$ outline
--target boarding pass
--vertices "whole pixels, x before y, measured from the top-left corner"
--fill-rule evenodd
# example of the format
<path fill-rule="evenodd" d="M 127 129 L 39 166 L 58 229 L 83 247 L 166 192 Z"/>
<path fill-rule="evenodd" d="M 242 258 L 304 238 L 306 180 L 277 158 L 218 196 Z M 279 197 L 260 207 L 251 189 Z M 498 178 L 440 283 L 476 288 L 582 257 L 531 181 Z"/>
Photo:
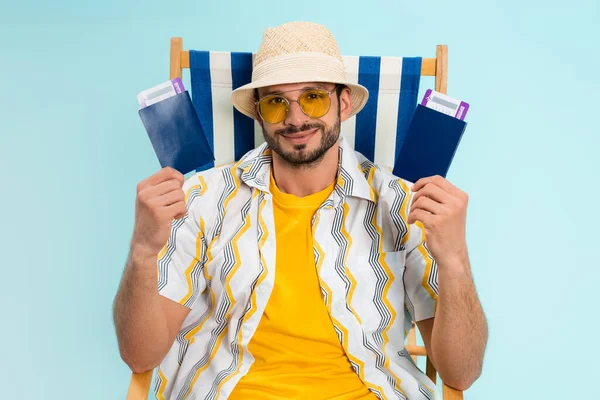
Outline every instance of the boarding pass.
<path fill-rule="evenodd" d="M 465 102 L 455 99 L 439 92 L 428 89 L 426 92 L 421 105 L 431 109 L 433 109 L 444 114 L 449 115 L 460 120 L 464 120 L 470 105 Z"/>
<path fill-rule="evenodd" d="M 138 101 L 141 108 L 144 108 L 151 105 L 176 95 L 185 91 L 183 84 L 180 78 L 175 78 L 175 79 L 167 81 L 144 91 L 140 92 L 137 96 Z"/>

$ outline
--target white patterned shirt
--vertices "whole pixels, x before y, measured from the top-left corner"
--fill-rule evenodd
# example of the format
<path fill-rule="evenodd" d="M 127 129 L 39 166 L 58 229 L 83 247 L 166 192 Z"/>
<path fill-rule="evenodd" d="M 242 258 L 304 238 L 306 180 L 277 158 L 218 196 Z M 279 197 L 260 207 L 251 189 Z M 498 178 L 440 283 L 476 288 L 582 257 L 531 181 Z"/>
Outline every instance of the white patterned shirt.
<path fill-rule="evenodd" d="M 173 222 L 170 239 L 158 258 L 158 286 L 160 294 L 189 308 L 189 312 L 174 343 L 159 368 L 155 384 L 157 399 L 226 399 L 242 376 L 248 372 L 254 360 L 247 347 L 259 323 L 274 286 L 276 251 L 273 201 L 269 189 L 272 155 L 268 145 L 264 144 L 244 156 L 239 162 L 196 173 L 184 182 L 188 212 L 184 218 Z M 435 385 L 414 363 L 403 346 L 412 321 L 433 318 L 437 301 L 437 267 L 425 244 L 422 225 L 406 223 L 411 198 L 410 183 L 396 177 L 388 169 L 377 166 L 352 149 L 342 137 L 339 149 L 340 161 L 336 187 L 313 217 L 314 256 L 324 302 L 349 361 L 360 378 L 380 399 L 434 399 L 437 395 Z"/>

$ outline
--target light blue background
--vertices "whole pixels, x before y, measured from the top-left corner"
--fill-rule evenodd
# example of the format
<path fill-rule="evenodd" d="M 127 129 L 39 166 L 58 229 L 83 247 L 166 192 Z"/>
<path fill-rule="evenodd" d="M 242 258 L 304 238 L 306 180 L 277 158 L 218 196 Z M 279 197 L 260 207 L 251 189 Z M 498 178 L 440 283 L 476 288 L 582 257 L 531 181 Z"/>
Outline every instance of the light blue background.
<path fill-rule="evenodd" d="M 326 24 L 336 36 L 345 55 L 435 55 L 436 44 L 449 44 L 449 94 L 471 102 L 469 126 L 447 179 L 470 194 L 468 238 L 476 283 L 489 321 L 490 337 L 483 375 L 466 394 L 466 399 L 600 399 L 597 389 L 599 346 L 597 336 L 598 225 L 598 185 L 600 134 L 598 123 L 600 8 L 596 0 L 412 1 L 180 1 L 170 4 L 154 0 L 86 2 L 72 0 L 0 2 L 0 76 L 1 268 L 0 388 L 5 399 L 124 399 L 131 373 L 119 357 L 110 311 L 127 253 L 132 228 L 136 184 L 160 168 L 137 114 L 136 93 L 169 78 L 169 38 L 183 36 L 185 48 L 256 52 L 264 29 L 290 20 L 310 20 Z M 422 88 L 433 86 L 432 80 L 424 80 Z"/>

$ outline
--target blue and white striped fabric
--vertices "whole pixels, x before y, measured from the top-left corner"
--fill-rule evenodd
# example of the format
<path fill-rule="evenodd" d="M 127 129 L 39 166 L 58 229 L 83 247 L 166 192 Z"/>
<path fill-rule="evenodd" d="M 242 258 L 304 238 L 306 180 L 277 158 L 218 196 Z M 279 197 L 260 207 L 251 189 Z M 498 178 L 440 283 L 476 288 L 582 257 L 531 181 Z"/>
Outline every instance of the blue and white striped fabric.
<path fill-rule="evenodd" d="M 356 116 L 342 124 L 342 134 L 356 150 L 372 161 L 383 166 L 393 167 L 395 158 L 399 153 L 417 104 L 420 80 L 421 58 L 345 56 L 344 60 L 347 70 L 348 79 L 364 86 L 369 90 L 370 98 L 364 109 Z M 239 160 L 245 153 L 264 142 L 260 126 L 254 121 L 235 110 L 231 103 L 231 94 L 233 90 L 251 81 L 253 53 L 219 52 L 196 51 L 190 50 L 190 62 L 192 99 L 205 133 L 214 152 L 215 162 L 197 169 L 199 171 L 218 165 L 226 164 Z"/>

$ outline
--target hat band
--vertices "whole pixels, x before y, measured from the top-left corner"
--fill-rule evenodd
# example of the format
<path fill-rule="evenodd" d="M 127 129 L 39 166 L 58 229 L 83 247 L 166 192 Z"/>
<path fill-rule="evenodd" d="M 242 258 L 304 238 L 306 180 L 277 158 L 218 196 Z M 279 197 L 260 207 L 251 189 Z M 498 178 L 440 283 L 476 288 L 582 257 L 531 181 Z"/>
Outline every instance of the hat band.
<path fill-rule="evenodd" d="M 285 54 L 271 58 L 254 67 L 252 77 L 252 81 L 260 81 L 270 79 L 277 81 L 288 79 L 290 82 L 294 82 L 294 77 L 301 76 L 308 76 L 313 75 L 321 79 L 325 78 L 332 82 L 339 81 L 341 82 L 346 81 L 346 74 L 345 67 L 342 61 L 334 57 L 322 53 L 306 52 L 302 53 Z"/>

